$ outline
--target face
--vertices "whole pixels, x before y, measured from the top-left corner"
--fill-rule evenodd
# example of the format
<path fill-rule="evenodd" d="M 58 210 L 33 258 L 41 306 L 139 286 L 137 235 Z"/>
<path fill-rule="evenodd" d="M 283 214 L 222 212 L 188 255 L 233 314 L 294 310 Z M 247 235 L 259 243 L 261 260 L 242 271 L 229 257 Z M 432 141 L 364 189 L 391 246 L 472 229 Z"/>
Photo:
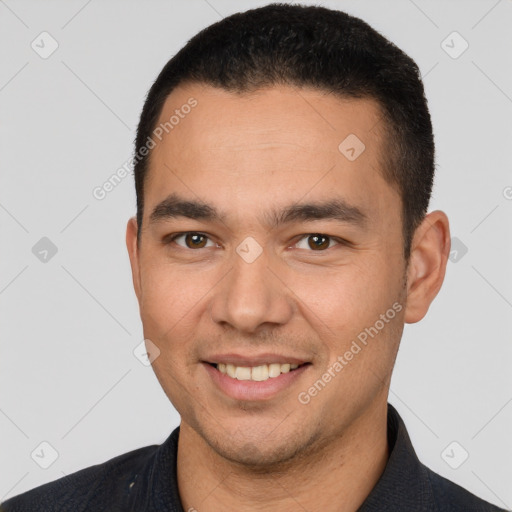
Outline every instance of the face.
<path fill-rule="evenodd" d="M 406 267 L 403 255 L 400 194 L 382 178 L 380 160 L 385 147 L 378 135 L 381 126 L 378 106 L 370 99 L 341 99 L 317 90 L 275 87 L 242 96 L 197 84 L 177 88 L 166 101 L 158 125 L 176 117 L 152 150 L 149 174 L 145 184 L 145 203 L 140 245 L 137 249 L 135 219 L 129 219 L 127 238 L 136 292 L 139 302 L 145 337 L 161 351 L 152 364 L 160 384 L 181 416 L 181 429 L 191 429 L 221 457 L 246 464 L 265 465 L 291 460 L 335 438 L 373 407 L 384 402 L 404 323 Z"/>

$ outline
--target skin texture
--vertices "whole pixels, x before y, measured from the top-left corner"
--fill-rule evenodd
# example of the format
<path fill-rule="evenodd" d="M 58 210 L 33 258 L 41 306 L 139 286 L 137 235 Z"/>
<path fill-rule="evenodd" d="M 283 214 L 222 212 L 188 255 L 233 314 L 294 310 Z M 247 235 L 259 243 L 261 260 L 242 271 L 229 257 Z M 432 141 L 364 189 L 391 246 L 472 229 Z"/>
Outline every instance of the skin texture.
<path fill-rule="evenodd" d="M 181 417 L 178 457 L 178 483 L 183 506 L 201 511 L 297 510 L 356 511 L 384 471 L 389 454 L 386 436 L 387 395 L 404 323 L 421 321 L 442 285 L 450 246 L 449 222 L 442 211 L 430 212 L 415 233 L 409 265 L 404 261 L 400 195 L 380 176 L 380 156 L 384 149 L 379 133 L 381 126 L 378 104 L 369 99 L 340 99 L 322 91 L 279 86 L 241 95 L 198 84 L 184 84 L 170 93 L 159 120 L 163 123 L 192 96 L 198 105 L 165 135 L 151 153 L 150 171 L 145 184 L 145 206 L 139 247 L 135 216 L 128 221 L 126 239 L 145 337 L 157 346 L 161 353 L 152 363 L 158 380 Z M 250 356 L 263 353 L 291 355 L 312 364 L 288 387 L 266 400 L 234 400 L 214 385 L 202 362 L 213 354 L 234 352 Z M 364 226 L 330 219 L 296 222 L 273 227 L 265 223 L 264 213 L 295 203 L 325 201 L 339 197 L 363 211 L 367 218 Z M 179 217 L 150 224 L 149 216 L 155 206 L 173 192 L 186 199 L 206 201 L 227 215 L 221 223 Z M 308 390 L 366 328 L 374 325 L 395 303 L 402 308 L 307 405 L 298 400 L 299 393 Z M 366 149 L 351 162 L 337 148 L 349 134 L 356 134 Z M 249 264 L 235 250 L 247 236 L 255 239 L 264 251 Z M 199 249 L 184 236 L 165 245 L 166 235 L 189 231 L 207 235 Z M 330 237 L 319 250 L 308 236 L 317 233 Z"/>

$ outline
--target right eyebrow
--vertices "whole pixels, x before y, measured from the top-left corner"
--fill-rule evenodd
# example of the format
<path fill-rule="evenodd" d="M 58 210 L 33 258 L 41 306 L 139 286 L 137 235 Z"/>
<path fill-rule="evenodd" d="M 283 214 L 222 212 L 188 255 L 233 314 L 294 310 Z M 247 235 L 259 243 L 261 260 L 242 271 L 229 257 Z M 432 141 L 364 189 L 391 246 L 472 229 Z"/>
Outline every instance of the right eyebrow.
<path fill-rule="evenodd" d="M 193 201 L 180 198 L 177 194 L 172 193 L 154 208 L 150 216 L 150 223 L 155 223 L 172 218 L 183 217 L 193 219 L 211 221 L 218 221 L 223 222 L 226 216 L 219 214 L 214 207 L 201 201 Z"/>

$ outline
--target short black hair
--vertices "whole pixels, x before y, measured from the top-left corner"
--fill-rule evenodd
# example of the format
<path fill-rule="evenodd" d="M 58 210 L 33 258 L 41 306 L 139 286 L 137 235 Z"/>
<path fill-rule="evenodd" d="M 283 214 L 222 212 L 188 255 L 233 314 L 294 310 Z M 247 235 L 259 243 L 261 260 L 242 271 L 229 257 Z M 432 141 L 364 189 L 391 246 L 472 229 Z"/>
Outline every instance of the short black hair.
<path fill-rule="evenodd" d="M 137 201 L 138 242 L 142 225 L 144 202 L 144 183 L 148 170 L 150 153 L 140 154 L 156 126 L 166 99 L 178 84 L 196 83 L 217 87 L 231 92 L 246 93 L 281 84 L 299 87 L 311 87 L 326 91 L 342 98 L 369 98 L 377 101 L 382 115 L 379 131 L 387 143 L 381 157 L 383 178 L 398 190 L 402 201 L 402 229 L 404 244 L 403 251 L 405 259 L 409 260 L 412 238 L 416 229 L 426 214 L 432 190 L 435 169 L 432 125 L 419 69 L 409 56 L 362 20 L 341 11 L 315 6 L 275 3 L 229 16 L 199 32 L 166 64 L 149 90 L 142 111 L 135 141 L 134 173 Z"/>

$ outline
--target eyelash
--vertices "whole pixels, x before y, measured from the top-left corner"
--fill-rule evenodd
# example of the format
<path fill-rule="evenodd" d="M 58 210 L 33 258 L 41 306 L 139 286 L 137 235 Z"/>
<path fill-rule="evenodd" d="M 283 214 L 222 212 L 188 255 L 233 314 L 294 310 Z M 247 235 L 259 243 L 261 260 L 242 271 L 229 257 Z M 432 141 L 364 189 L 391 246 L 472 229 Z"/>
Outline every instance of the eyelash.
<path fill-rule="evenodd" d="M 190 231 L 172 234 L 165 236 L 163 240 L 164 245 L 169 245 L 173 242 L 178 238 L 190 234 L 199 235 L 205 237 L 211 241 L 210 237 L 202 232 Z M 337 237 L 332 236 L 322 233 L 308 233 L 301 236 L 294 245 L 298 244 L 302 240 L 312 236 L 318 235 L 326 238 L 337 243 L 337 245 L 348 245 L 347 241 Z M 307 252 L 325 252 L 333 247 L 327 247 L 327 249 L 319 250 L 317 251 L 311 250 Z M 180 246 L 183 249 L 192 251 L 202 249 L 204 248 L 192 249 Z"/>

